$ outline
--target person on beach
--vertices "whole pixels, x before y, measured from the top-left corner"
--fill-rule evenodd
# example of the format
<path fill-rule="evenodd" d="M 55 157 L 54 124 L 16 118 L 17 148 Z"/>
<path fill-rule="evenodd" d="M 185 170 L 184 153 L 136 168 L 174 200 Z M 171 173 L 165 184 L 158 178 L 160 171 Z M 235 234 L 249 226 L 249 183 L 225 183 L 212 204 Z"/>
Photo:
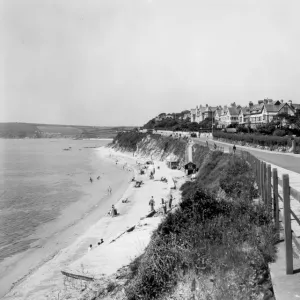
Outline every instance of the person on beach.
<path fill-rule="evenodd" d="M 97 178 L 98 181 L 100 178 L 100 174 Z"/>
<path fill-rule="evenodd" d="M 88 247 L 88 251 L 89 253 L 92 249 L 92 244 L 90 244 L 90 246 Z"/>
<path fill-rule="evenodd" d="M 113 217 L 116 215 L 116 211 L 114 205 L 112 205 L 111 214 L 112 218 Z"/>
<path fill-rule="evenodd" d="M 108 190 L 108 194 L 111 194 L 112 193 L 112 189 L 109 185 Z"/>
<path fill-rule="evenodd" d="M 234 144 L 233 149 L 233 154 L 235 154 L 236 150 L 236 146 Z"/>
<path fill-rule="evenodd" d="M 155 203 L 153 196 L 152 196 L 149 202 L 150 207 L 151 211 L 154 211 L 154 207 Z"/>
<path fill-rule="evenodd" d="M 173 208 L 172 207 L 172 204 L 173 198 L 172 194 L 170 195 L 169 204 L 169 209 Z"/>
<path fill-rule="evenodd" d="M 93 180 L 90 176 L 90 181 L 92 184 Z"/>
<path fill-rule="evenodd" d="M 161 199 L 163 211 L 166 216 L 167 213 L 167 208 L 166 203 L 162 197 Z"/>

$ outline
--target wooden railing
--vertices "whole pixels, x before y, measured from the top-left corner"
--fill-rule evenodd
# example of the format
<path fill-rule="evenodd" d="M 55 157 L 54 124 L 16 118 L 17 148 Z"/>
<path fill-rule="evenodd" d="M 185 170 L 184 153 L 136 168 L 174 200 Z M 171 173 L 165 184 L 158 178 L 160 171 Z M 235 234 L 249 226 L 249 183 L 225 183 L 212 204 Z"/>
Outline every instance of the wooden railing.
<path fill-rule="evenodd" d="M 300 192 L 290 186 L 288 174 L 283 174 L 281 179 L 278 177 L 278 173 L 276 168 L 271 169 L 271 165 L 258 159 L 250 153 L 245 151 L 237 150 L 235 154 L 242 157 L 248 161 L 253 168 L 260 196 L 263 202 L 273 215 L 275 228 L 280 239 L 280 219 L 282 219 L 282 223 L 284 230 L 284 234 L 286 258 L 286 274 L 294 274 L 293 262 L 293 258 L 296 254 L 293 249 L 293 240 L 296 247 L 300 250 L 300 246 L 294 233 L 291 226 L 291 214 L 300 227 L 300 222 L 299 218 L 291 208 L 290 201 L 291 203 L 291 197 L 300 203 Z M 279 201 L 283 201 L 283 216 L 280 215 Z M 281 187 L 281 191 L 279 193 L 279 187 Z"/>

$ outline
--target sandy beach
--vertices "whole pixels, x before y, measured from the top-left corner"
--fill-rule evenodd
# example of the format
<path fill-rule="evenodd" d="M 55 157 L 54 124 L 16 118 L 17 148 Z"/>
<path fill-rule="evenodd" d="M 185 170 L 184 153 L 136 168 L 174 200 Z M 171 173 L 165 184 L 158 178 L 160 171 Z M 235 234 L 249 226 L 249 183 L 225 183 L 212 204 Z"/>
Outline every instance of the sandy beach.
<path fill-rule="evenodd" d="M 66 296 L 70 299 L 77 299 L 80 292 L 66 286 L 61 271 L 65 271 L 77 274 L 84 274 L 99 280 L 114 273 L 121 267 L 130 263 L 134 257 L 142 253 L 149 242 L 152 232 L 158 225 L 163 217 L 163 213 L 153 218 L 143 219 L 150 211 L 149 201 L 152 195 L 155 200 L 155 210 L 161 210 L 161 198 L 168 200 L 171 192 L 175 198 L 173 206 L 177 204 L 179 197 L 178 189 L 174 190 L 174 178 L 180 185 L 185 179 L 184 172 L 176 170 L 170 170 L 164 162 L 154 161 L 156 171 L 154 180 L 149 179 L 148 169 L 144 175 L 139 175 L 137 162 L 146 163 L 147 157 L 133 157 L 131 153 L 124 153 L 116 152 L 108 148 L 101 147 L 97 150 L 99 157 L 107 159 L 114 163 L 118 160 L 117 168 L 121 171 L 127 170 L 128 175 L 127 182 L 112 186 L 112 194 L 104 201 L 99 202 L 98 206 L 92 213 L 85 225 L 77 224 L 59 237 L 60 242 L 70 240 L 70 244 L 63 244 L 52 257 L 38 266 L 7 294 L 3 299 L 57 299 L 57 294 Z M 129 182 L 132 176 L 139 180 L 143 180 L 144 184 L 139 188 L 134 188 L 134 182 Z M 111 217 L 107 213 L 113 203 L 119 214 L 115 217 Z M 168 183 L 160 181 L 161 176 L 168 178 Z M 101 238 L 105 240 L 103 244 L 96 247 Z M 93 244 L 93 249 L 88 252 L 88 245 Z M 130 228 L 134 228 L 131 232 L 126 232 Z M 126 204 L 121 201 L 127 199 Z M 134 174 L 128 170 L 134 170 Z M 54 245 L 56 241 L 50 241 Z"/>

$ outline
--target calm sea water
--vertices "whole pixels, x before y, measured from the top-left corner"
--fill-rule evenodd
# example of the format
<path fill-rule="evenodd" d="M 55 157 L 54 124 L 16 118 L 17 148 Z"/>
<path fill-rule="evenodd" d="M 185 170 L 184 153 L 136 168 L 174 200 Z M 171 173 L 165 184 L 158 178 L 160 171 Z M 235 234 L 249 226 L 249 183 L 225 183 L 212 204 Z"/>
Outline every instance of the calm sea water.
<path fill-rule="evenodd" d="M 95 171 L 104 168 L 95 151 L 92 147 L 105 145 L 109 141 L 71 140 L 56 140 L 44 139 L 28 140 L 0 140 L 0 263 L 6 258 L 29 249 L 38 238 L 33 234 L 44 224 L 57 218 L 62 210 L 71 204 L 81 199 L 85 192 L 83 186 L 89 184 L 89 175 L 95 176 Z M 70 152 L 62 149 L 70 147 Z"/>

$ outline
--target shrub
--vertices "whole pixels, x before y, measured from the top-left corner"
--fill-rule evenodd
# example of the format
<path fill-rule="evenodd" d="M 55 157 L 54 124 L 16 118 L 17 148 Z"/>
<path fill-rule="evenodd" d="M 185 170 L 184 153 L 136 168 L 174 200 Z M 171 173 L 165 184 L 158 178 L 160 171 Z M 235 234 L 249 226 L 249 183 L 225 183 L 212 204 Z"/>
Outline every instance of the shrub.
<path fill-rule="evenodd" d="M 274 137 L 275 136 L 279 136 L 282 137 L 286 135 L 286 134 L 285 130 L 277 129 L 273 132 Z"/>
<path fill-rule="evenodd" d="M 242 134 L 228 133 L 217 131 L 219 132 L 214 132 L 214 137 L 218 139 L 220 138 L 228 140 L 230 142 L 235 143 L 238 141 L 250 144 L 254 144 L 255 145 L 271 147 L 272 146 L 283 146 L 290 147 L 291 145 L 291 137 L 283 136 L 285 137 L 274 136 L 262 135 L 255 133 L 257 134 Z"/>

